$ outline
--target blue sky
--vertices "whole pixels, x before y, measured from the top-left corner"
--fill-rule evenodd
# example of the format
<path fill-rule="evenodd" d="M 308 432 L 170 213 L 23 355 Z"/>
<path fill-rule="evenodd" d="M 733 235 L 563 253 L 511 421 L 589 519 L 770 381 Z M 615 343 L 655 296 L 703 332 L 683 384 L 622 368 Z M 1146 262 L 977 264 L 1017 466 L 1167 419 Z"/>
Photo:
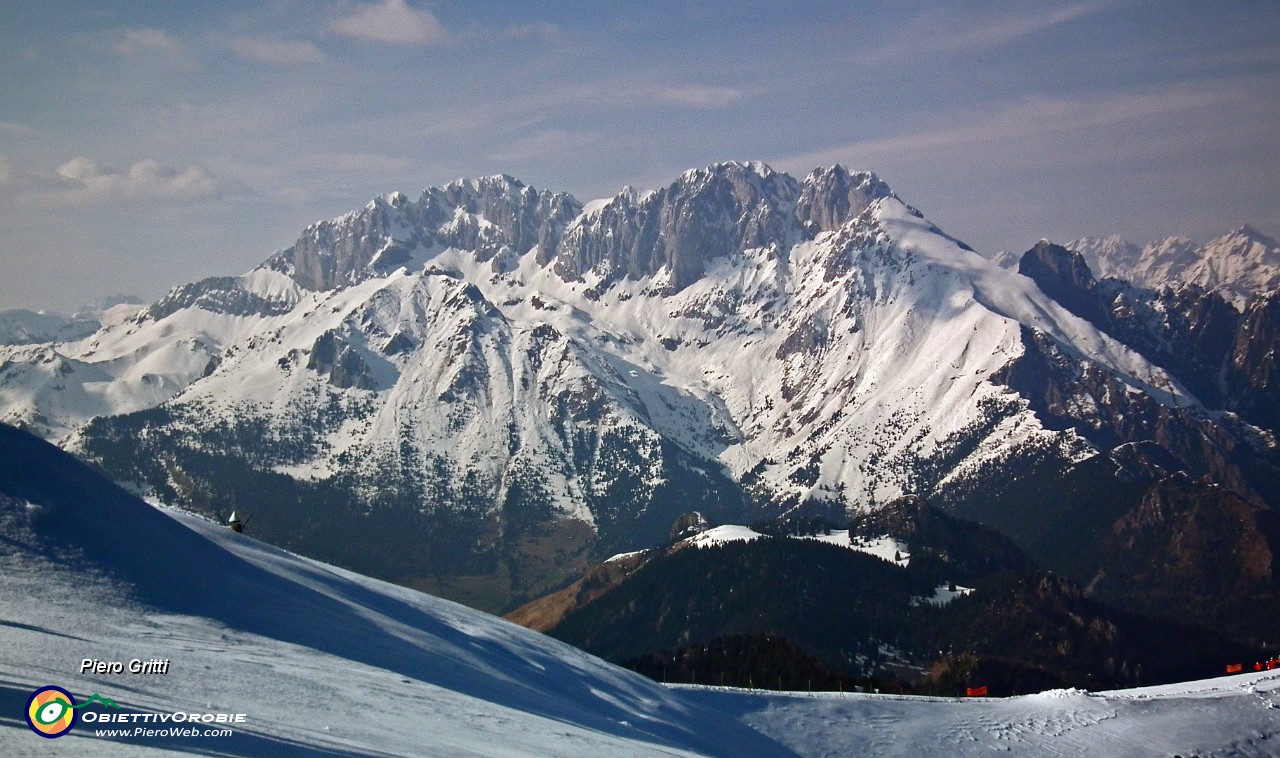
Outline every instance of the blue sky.
<path fill-rule="evenodd" d="M 798 176 L 833 162 L 874 171 L 942 228 L 981 250 L 1025 249 L 1042 237 L 1060 240 L 1117 233 L 1141 243 L 1170 233 L 1205 240 L 1246 222 L 1280 236 L 1280 2 L 1049 2 L 477 2 L 374 0 L 231 2 L 0 2 L 0 308 L 70 308 L 116 291 L 154 298 L 173 286 L 202 276 L 241 273 L 293 241 L 306 224 L 360 207 L 375 195 L 501 172 L 585 199 L 667 184 L 684 169 L 726 160 L 762 160 Z"/>

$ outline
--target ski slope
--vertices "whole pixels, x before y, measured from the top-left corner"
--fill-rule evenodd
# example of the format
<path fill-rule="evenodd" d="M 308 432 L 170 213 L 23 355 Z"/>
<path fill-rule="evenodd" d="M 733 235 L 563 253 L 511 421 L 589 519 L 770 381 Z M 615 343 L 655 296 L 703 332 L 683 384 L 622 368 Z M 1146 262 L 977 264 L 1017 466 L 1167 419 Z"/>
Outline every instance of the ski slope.
<path fill-rule="evenodd" d="M 1275 755 L 1280 733 L 1280 671 L 1175 686 L 1110 693 L 1054 692 L 1004 700 L 958 700 L 864 695 L 809 695 L 665 687 L 496 617 L 302 558 L 197 518 L 148 505 L 107 483 L 50 447 L 4 427 L 0 432 L 0 613 L 0 754 L 7 756 L 144 756 L 174 754 L 281 756 L 749 756 L 950 755 Z M 82 700 L 95 693 L 115 700 L 126 713 L 244 713 L 230 737 L 101 737 L 84 721 L 54 742 L 35 735 L 23 722 L 24 703 L 33 690 L 54 683 Z M 80 674 L 83 660 L 168 659 L 167 675 Z"/>

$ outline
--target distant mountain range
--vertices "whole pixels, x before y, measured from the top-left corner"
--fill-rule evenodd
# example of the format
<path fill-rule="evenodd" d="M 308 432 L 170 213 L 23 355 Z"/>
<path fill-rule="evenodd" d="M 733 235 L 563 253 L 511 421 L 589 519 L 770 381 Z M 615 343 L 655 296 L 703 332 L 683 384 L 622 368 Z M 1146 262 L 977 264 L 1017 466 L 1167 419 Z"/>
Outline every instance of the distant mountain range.
<path fill-rule="evenodd" d="M 601 558 L 663 541 L 677 516 L 695 509 L 719 524 L 806 517 L 842 522 L 911 494 L 1006 533 L 1039 564 L 1121 598 L 1141 585 L 1118 583 L 1107 551 L 1126 538 L 1154 557 L 1197 564 L 1207 556 L 1169 539 L 1141 509 L 1158 500 L 1196 524 L 1202 511 L 1240 515 L 1241 569 L 1272 593 L 1270 514 L 1276 503 L 1276 296 L 1257 292 L 1243 312 L 1212 290 L 1173 282 L 1156 289 L 1097 280 L 1071 251 L 1040 245 L 1022 275 L 1001 268 L 937 228 L 874 175 L 832 166 L 797 179 L 758 163 L 728 163 L 686 172 L 664 187 L 586 203 L 502 175 L 376 199 L 360 210 L 307 228 L 295 244 L 246 274 L 187 283 L 130 317 L 76 341 L 0 347 L 0 420 L 26 427 L 93 461 L 116 479 L 161 500 L 209 512 L 251 511 L 258 536 L 316 557 L 492 609 L 508 608 L 568 584 Z M 1251 640 L 1260 622 L 1207 606 L 1194 608 Z M 1159 500 L 1169 488 L 1214 487 L 1228 494 Z"/>
<path fill-rule="evenodd" d="M 120 321 L 136 313 L 144 304 L 141 300 L 127 296 L 113 296 L 82 308 L 70 316 L 48 311 L 35 311 L 16 309 L 0 311 L 0 345 L 16 345 L 75 341 L 91 335 L 103 327 L 104 322 Z"/>
<path fill-rule="evenodd" d="M 1215 291 L 1239 310 L 1243 310 L 1257 295 L 1280 288 L 1280 243 L 1246 224 L 1202 245 L 1185 237 L 1171 236 L 1140 246 L 1118 236 L 1082 238 L 1065 244 L 1066 249 L 1080 253 L 1095 276 L 1122 280 L 1138 287 L 1155 290 L 1169 285 L 1194 284 L 1205 290 Z M 1021 255 L 1008 252 L 999 252 L 992 259 L 1006 268 L 1016 269 Z"/>

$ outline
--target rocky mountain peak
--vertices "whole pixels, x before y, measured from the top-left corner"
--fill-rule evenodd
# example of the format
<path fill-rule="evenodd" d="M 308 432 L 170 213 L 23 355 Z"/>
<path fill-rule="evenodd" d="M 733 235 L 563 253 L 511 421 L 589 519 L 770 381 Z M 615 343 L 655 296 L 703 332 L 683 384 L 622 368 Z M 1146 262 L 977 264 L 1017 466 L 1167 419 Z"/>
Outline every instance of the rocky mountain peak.
<path fill-rule="evenodd" d="M 892 189 L 874 174 L 869 172 L 850 172 L 841 165 L 837 164 L 829 168 L 820 168 L 810 173 L 803 182 L 803 189 L 797 203 L 796 216 L 799 222 L 812 232 L 829 231 L 838 228 L 850 219 L 858 216 L 870 207 L 876 200 L 893 196 Z"/>
<path fill-rule="evenodd" d="M 504 173 L 473 180 L 458 180 L 442 187 L 428 188 L 415 202 L 399 191 L 376 198 L 361 211 L 309 226 L 294 246 L 273 256 L 265 265 L 288 275 L 307 290 L 324 291 L 350 285 L 407 263 L 417 254 L 432 248 L 453 247 L 472 250 L 482 261 L 494 257 L 506 247 L 521 255 L 536 246 L 551 249 L 557 248 L 564 226 L 581 213 L 582 205 L 570 195 L 535 189 Z"/>
<path fill-rule="evenodd" d="M 1110 277 L 1125 278 L 1125 273 L 1133 271 L 1140 261 L 1142 254 L 1141 247 L 1117 235 L 1112 235 L 1103 238 L 1085 237 L 1066 244 L 1067 249 L 1082 254 L 1091 270 L 1099 277 Z"/>
<path fill-rule="evenodd" d="M 1021 257 L 1018 268 L 1019 273 L 1032 279 L 1043 292 L 1078 315 L 1096 324 L 1104 323 L 1104 315 L 1099 305 L 1097 290 L 1098 284 L 1083 256 L 1064 247 L 1042 239 Z"/>
<path fill-rule="evenodd" d="M 752 249 L 782 248 L 826 231 L 834 230 L 867 211 L 877 200 L 894 196 L 890 187 L 870 172 L 851 172 L 839 165 L 814 171 L 801 182 L 762 163 L 727 162 L 685 172 L 670 185 L 643 195 L 625 191 L 609 201 L 592 205 L 590 211 L 571 225 L 554 257 L 544 248 L 541 261 L 554 263 L 555 271 L 566 280 L 583 280 L 591 272 L 607 283 L 623 278 L 639 278 L 667 271 L 667 292 L 679 292 L 701 277 L 711 259 Z"/>
<path fill-rule="evenodd" d="M 605 286 L 620 279 L 649 277 L 664 272 L 666 292 L 679 292 L 702 277 L 709 260 L 751 249 L 781 248 L 838 228 L 867 211 L 877 200 L 894 196 L 891 188 L 871 172 L 852 172 L 839 165 L 814 171 L 802 182 L 763 163 L 732 161 L 686 171 L 664 188 L 641 194 L 627 187 L 612 199 L 585 207 L 571 195 L 535 189 L 506 174 L 458 181 L 425 190 L 416 202 L 399 192 L 378 197 L 361 211 L 310 226 L 294 246 L 276 255 L 267 265 L 290 276 L 306 290 L 323 291 L 346 286 L 395 269 L 434 247 L 470 250 L 483 262 L 507 249 L 520 256 L 537 247 L 537 261 L 568 281 L 581 281 L 593 273 Z"/>

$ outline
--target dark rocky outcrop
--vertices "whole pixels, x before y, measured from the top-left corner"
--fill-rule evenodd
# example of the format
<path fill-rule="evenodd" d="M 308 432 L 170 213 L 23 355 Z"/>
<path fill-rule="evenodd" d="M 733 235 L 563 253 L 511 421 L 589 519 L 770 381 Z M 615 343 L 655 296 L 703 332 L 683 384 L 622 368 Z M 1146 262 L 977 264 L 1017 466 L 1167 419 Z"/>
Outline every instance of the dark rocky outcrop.
<path fill-rule="evenodd" d="M 1018 271 L 1034 280 L 1039 288 L 1067 308 L 1170 372 L 1209 408 L 1228 410 L 1275 433 L 1280 431 L 1280 384 L 1276 373 L 1277 350 L 1280 346 L 1280 291 L 1260 294 L 1240 313 L 1221 293 L 1193 284 L 1175 284 L 1148 291 L 1113 278 L 1097 282 L 1080 254 L 1043 241 L 1024 254 Z"/>
<path fill-rule="evenodd" d="M 711 525 L 704 515 L 697 511 L 690 511 L 679 516 L 676 520 L 671 529 L 670 541 L 674 542 L 694 536 L 710 529 Z"/>
<path fill-rule="evenodd" d="M 1061 246 L 1042 240 L 1021 257 L 1018 269 L 1019 273 L 1034 280 L 1043 292 L 1077 315 L 1101 327 L 1108 322 L 1108 316 L 1099 299 L 1098 285 L 1081 254 L 1072 252 Z"/>
<path fill-rule="evenodd" d="M 1246 310 L 1230 350 L 1225 383 L 1227 396 L 1235 399 L 1230 408 L 1246 418 L 1280 434 L 1280 367 L 1276 364 L 1280 359 L 1280 289 L 1254 300 Z"/>
<path fill-rule="evenodd" d="M 1195 407 L 1179 407 L 1161 404 L 1145 393 L 1131 392 L 1119 378 L 1096 364 L 1075 357 L 1045 333 L 1023 327 L 1024 354 L 993 375 L 993 381 L 1011 387 L 1030 402 L 1032 410 L 1049 429 L 1073 429 L 1105 452 L 1127 443 L 1151 441 L 1180 462 L 1183 471 L 1196 478 L 1207 476 L 1258 502 L 1265 502 L 1280 484 L 1273 451 L 1262 445 L 1248 429 L 1234 423 L 1230 417 L 1214 417 Z"/>
<path fill-rule="evenodd" d="M 350 344 L 337 332 L 330 330 L 320 336 L 312 346 L 307 366 L 308 369 L 327 375 L 329 383 L 334 387 L 343 388 L 374 389 L 374 383 L 370 368 L 358 350 Z"/>
<path fill-rule="evenodd" d="M 210 277 L 196 282 L 179 286 L 139 314 L 140 319 L 159 320 L 185 309 L 197 308 L 214 313 L 242 316 L 273 316 L 288 313 L 297 304 L 294 299 L 286 297 L 271 299 L 245 289 L 244 281 L 237 277 Z"/>

